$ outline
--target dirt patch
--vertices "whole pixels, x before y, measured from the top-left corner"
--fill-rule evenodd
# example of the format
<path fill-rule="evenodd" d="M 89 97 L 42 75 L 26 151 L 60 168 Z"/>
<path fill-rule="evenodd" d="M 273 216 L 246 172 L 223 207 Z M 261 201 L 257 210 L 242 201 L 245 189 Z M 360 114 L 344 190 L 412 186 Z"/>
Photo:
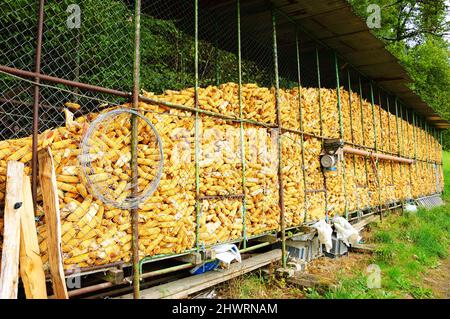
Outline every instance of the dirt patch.
<path fill-rule="evenodd" d="M 425 286 L 433 291 L 433 295 L 437 298 L 450 299 L 450 258 L 446 258 L 439 266 L 434 269 L 428 271 L 423 280 Z M 449 253 L 450 256 L 450 250 Z"/>
<path fill-rule="evenodd" d="M 370 255 L 361 253 L 355 253 L 349 252 L 348 255 L 336 258 L 321 257 L 310 262 L 307 267 L 307 273 L 330 279 L 337 282 L 338 276 L 345 275 L 352 275 L 355 270 L 362 270 L 366 268 L 370 263 Z"/>

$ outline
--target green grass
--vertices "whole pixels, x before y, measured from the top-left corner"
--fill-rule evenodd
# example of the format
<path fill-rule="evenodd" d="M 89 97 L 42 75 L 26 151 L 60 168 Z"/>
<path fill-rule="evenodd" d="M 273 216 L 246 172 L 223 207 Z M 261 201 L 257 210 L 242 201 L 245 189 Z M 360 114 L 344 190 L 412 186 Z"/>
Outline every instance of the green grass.
<path fill-rule="evenodd" d="M 394 214 L 385 219 L 383 223 L 379 223 L 372 227 L 372 240 L 378 245 L 370 262 L 379 266 L 381 270 L 381 289 L 368 289 L 367 284 L 367 275 L 364 270 L 355 270 L 353 274 L 346 274 L 341 276 L 339 285 L 337 289 L 320 294 L 313 290 L 309 290 L 308 297 L 313 298 L 403 298 L 407 297 L 420 298 L 429 298 L 433 297 L 432 291 L 424 287 L 422 281 L 424 274 L 428 269 L 437 267 L 440 263 L 441 259 L 448 258 L 448 251 L 450 244 L 450 204 L 430 210 L 420 210 L 414 214 L 405 214 L 401 216 Z M 444 166 L 445 190 L 444 199 L 450 202 L 450 152 L 444 152 Z"/>
<path fill-rule="evenodd" d="M 450 205 L 447 205 L 430 210 L 420 210 L 414 214 L 405 214 L 401 216 L 393 214 L 380 223 L 373 226 L 373 240 L 378 245 L 370 262 L 379 266 L 381 270 L 381 288 L 377 289 L 368 288 L 367 281 L 367 275 L 364 269 L 355 270 L 353 274 L 345 274 L 340 277 L 338 288 L 320 294 L 311 289 L 307 296 L 311 298 L 349 299 L 360 298 L 404 298 L 408 297 L 419 298 L 433 298 L 432 292 L 423 286 L 422 279 L 426 270 L 437 267 L 442 259 L 448 257 L 448 248 L 450 244 Z"/>

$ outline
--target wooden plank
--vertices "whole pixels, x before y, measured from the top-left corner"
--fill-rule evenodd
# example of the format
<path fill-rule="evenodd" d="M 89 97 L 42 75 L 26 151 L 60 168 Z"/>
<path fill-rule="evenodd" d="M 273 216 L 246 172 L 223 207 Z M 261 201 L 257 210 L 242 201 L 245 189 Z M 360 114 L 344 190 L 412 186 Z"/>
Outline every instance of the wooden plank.
<path fill-rule="evenodd" d="M 239 263 L 235 263 L 230 265 L 229 269 L 222 271 L 213 271 L 198 275 L 188 277 L 172 282 L 147 289 L 141 291 L 141 299 L 167 299 L 184 298 L 191 294 L 202 290 L 259 268 L 281 259 L 281 249 L 276 249 L 247 259 Z M 131 293 L 117 298 L 121 299 L 130 299 L 134 297 Z"/>
<path fill-rule="evenodd" d="M 351 225 L 357 230 L 360 231 L 367 225 L 379 219 L 377 215 L 371 215 L 371 216 L 364 218 L 363 218 L 359 221 Z"/>
<path fill-rule="evenodd" d="M 21 220 L 20 235 L 20 273 L 26 296 L 27 299 L 47 299 L 47 294 L 45 274 L 39 248 L 37 233 L 36 229 L 33 202 L 30 179 L 28 176 L 24 176 L 23 185 L 23 208 L 20 219 Z"/>
<path fill-rule="evenodd" d="M 316 275 L 307 273 L 304 273 L 297 276 L 286 278 L 286 281 L 290 284 L 303 288 L 314 288 L 321 292 L 324 292 L 331 289 L 336 288 L 336 283 L 332 280 L 328 278 L 321 276 Z"/>
<path fill-rule="evenodd" d="M 47 245 L 49 260 L 49 264 L 54 294 L 57 299 L 68 299 L 67 289 L 64 275 L 61 242 L 61 230 L 59 204 L 55 171 L 52 156 L 50 150 L 47 148 L 38 152 L 39 170 L 39 178 L 42 191 L 44 211 L 45 215 L 47 235 Z"/>
<path fill-rule="evenodd" d="M 375 251 L 375 247 L 373 245 L 365 244 L 356 244 L 349 247 L 350 252 L 351 251 L 352 251 L 360 253 L 367 253 L 371 254 L 372 253 Z"/>
<path fill-rule="evenodd" d="M 0 299 L 16 299 L 18 290 L 19 268 L 20 216 L 22 211 L 22 206 L 23 198 L 22 189 L 24 169 L 24 164 L 20 162 L 12 161 L 7 162 L 7 173 L 5 201 L 4 218 L 4 229 L 0 281 Z"/>

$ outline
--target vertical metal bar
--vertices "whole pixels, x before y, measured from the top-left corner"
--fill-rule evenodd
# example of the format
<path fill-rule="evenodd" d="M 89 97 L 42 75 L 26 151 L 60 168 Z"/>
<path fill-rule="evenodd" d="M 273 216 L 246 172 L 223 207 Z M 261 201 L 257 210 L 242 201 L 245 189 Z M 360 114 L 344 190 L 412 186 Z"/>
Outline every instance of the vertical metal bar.
<path fill-rule="evenodd" d="M 315 49 L 316 61 L 316 67 L 318 86 L 318 94 L 319 104 L 320 130 L 320 136 L 323 136 L 323 132 L 322 113 L 322 109 L 321 90 L 321 83 L 320 64 L 320 60 L 319 55 L 318 48 Z"/>
<path fill-rule="evenodd" d="M 246 185 L 246 168 L 245 145 L 245 138 L 244 123 L 240 120 L 240 134 L 241 154 L 242 176 L 242 184 L 244 197 L 242 198 L 243 220 L 243 228 L 244 248 L 248 247 L 247 246 L 247 239 L 246 216 L 246 193 L 245 189 Z M 242 68 L 241 45 L 241 33 L 240 0 L 236 0 L 237 25 L 237 29 L 238 65 L 238 81 L 239 117 L 243 119 L 242 89 Z"/>
<path fill-rule="evenodd" d="M 281 233 L 282 255 L 282 268 L 286 267 L 286 262 L 287 254 L 286 256 L 285 229 L 285 219 L 284 212 L 285 214 L 284 199 L 283 176 L 282 169 L 283 165 L 282 158 L 282 139 L 281 107 L 279 97 L 279 84 L 278 61 L 277 41 L 276 24 L 276 18 L 274 12 L 272 12 L 273 41 L 273 57 L 274 61 L 275 83 L 276 112 L 278 128 L 278 169 L 279 191 L 280 213 Z"/>
<path fill-rule="evenodd" d="M 407 129 L 406 133 L 407 145 L 411 145 L 411 143 L 409 133 L 409 123 L 408 110 L 409 109 L 405 108 L 405 113 L 407 124 Z M 412 185 L 412 173 L 410 168 L 409 171 L 410 185 Z M 412 155 L 408 152 L 407 156 L 408 158 Z"/>
<path fill-rule="evenodd" d="M 429 157 L 429 141 L 428 126 L 425 120 L 424 121 L 424 127 L 425 145 L 425 159 L 428 163 Z"/>
<path fill-rule="evenodd" d="M 198 21 L 198 0 L 194 0 L 194 61 L 195 83 L 194 91 L 195 113 L 195 138 L 195 146 L 195 175 L 196 197 L 196 247 L 198 251 L 200 249 L 199 244 L 199 238 L 200 204 L 200 174 L 199 163 L 200 159 L 199 130 L 199 114 L 198 110 L 199 106 L 199 100 L 198 96 L 199 86 L 199 66 L 198 61 L 199 57 L 198 38 L 198 28 L 199 30 Z"/>
<path fill-rule="evenodd" d="M 435 128 L 433 128 L 432 131 L 432 141 L 434 149 L 434 159 L 433 161 L 434 165 L 433 165 L 435 173 L 436 187 L 436 193 L 440 193 L 439 192 L 438 165 L 437 163 L 438 161 L 438 155 L 437 142 L 436 144 L 437 138 L 437 132 Z"/>
<path fill-rule="evenodd" d="M 74 71 L 75 75 L 75 81 L 78 82 L 80 81 L 80 58 L 81 60 L 80 53 L 81 29 L 82 28 L 78 28 L 77 31 L 76 41 L 76 45 L 75 50 L 76 50 L 75 69 Z M 79 98 L 79 88 L 75 87 L 73 96 L 74 102 L 78 102 Z"/>
<path fill-rule="evenodd" d="M 400 140 L 399 125 L 398 108 L 398 99 L 399 98 L 395 97 L 395 109 L 396 123 L 397 141 L 397 155 L 400 156 Z"/>
<path fill-rule="evenodd" d="M 305 166 L 304 145 L 303 122 L 302 99 L 301 73 L 300 60 L 300 51 L 298 35 L 298 29 L 296 28 L 295 38 L 296 46 L 297 71 L 298 83 L 298 89 L 299 95 L 298 99 L 299 105 L 299 120 L 301 136 L 301 142 L 302 162 L 302 166 L 304 194 L 304 220 L 306 223 L 307 217 L 307 192 L 306 177 Z"/>
<path fill-rule="evenodd" d="M 347 68 L 347 77 L 349 96 L 349 100 L 350 122 L 351 138 L 351 142 L 355 144 L 355 140 L 353 130 L 353 120 L 352 101 L 352 90 L 351 81 L 350 70 L 351 69 Z M 353 161 L 353 168 L 354 176 L 356 173 L 356 162 L 354 153 L 352 157 Z"/>
<path fill-rule="evenodd" d="M 373 85 L 371 81 L 370 86 L 371 101 L 372 109 L 373 120 L 374 134 L 374 147 L 376 153 L 378 149 L 377 139 L 376 120 L 375 113 L 374 98 L 373 89 Z M 378 170 L 378 159 L 376 162 L 376 172 L 376 176 L 378 187 L 378 199 L 379 205 L 380 219 L 382 219 L 381 195 L 381 188 L 379 175 Z"/>
<path fill-rule="evenodd" d="M 378 93 L 378 100 L 379 112 L 380 132 L 380 140 L 379 142 L 381 151 L 383 151 L 385 150 L 384 135 L 382 119 L 382 104 L 380 88 L 377 85 Z"/>
<path fill-rule="evenodd" d="M 417 150 L 416 146 L 417 142 L 416 133 L 417 120 L 417 116 L 413 111 L 413 131 L 412 133 L 413 137 L 414 153 L 414 157 L 415 161 L 417 157 Z M 417 163 L 414 163 L 414 166 L 412 165 L 409 166 L 412 174 L 412 173 L 417 171 Z M 413 199 L 414 195 L 414 184 L 411 184 L 411 196 Z"/>
<path fill-rule="evenodd" d="M 424 118 L 425 134 L 425 145 L 426 153 L 425 157 L 426 163 L 425 162 L 426 168 L 426 175 L 428 178 L 430 171 L 430 143 L 429 126 Z M 431 190 L 427 190 L 427 194 L 425 195 L 429 195 Z"/>
<path fill-rule="evenodd" d="M 140 24 L 141 4 L 141 0 L 137 0 L 135 3 L 135 12 L 134 16 L 135 24 L 134 62 L 133 73 L 133 93 L 132 97 L 133 101 L 133 108 L 137 110 L 139 102 L 140 76 Z M 140 279 L 139 262 L 138 223 L 139 217 L 137 208 L 132 208 L 132 249 L 133 271 L 133 295 L 134 299 L 140 299 Z M 138 176 L 137 167 L 137 161 L 138 127 L 136 115 L 133 114 L 131 118 L 131 162 L 132 188 L 133 196 L 136 196 Z"/>
<path fill-rule="evenodd" d="M 41 79 L 37 76 L 35 79 L 36 85 L 34 85 L 33 104 L 33 124 L 32 147 L 32 187 L 33 205 L 36 210 L 37 198 L 37 176 L 38 160 L 37 155 L 38 145 L 39 123 L 40 90 L 39 84 Z M 38 27 L 36 48 L 35 63 L 35 72 L 39 74 L 40 73 L 41 65 L 42 40 L 43 36 L 44 12 L 44 8 L 45 0 L 39 0 L 38 23 Z"/>
<path fill-rule="evenodd" d="M 361 121 L 362 139 L 362 143 L 365 147 L 366 144 L 365 142 L 364 129 L 364 110 L 363 106 L 362 89 L 361 77 L 359 75 L 358 77 L 358 81 L 359 97 L 360 103 Z M 367 163 L 367 157 L 364 157 L 365 174 L 366 180 L 366 186 L 368 189 L 369 185 L 369 181 Z M 369 197 L 369 202 L 370 200 L 370 195 Z"/>
<path fill-rule="evenodd" d="M 400 147 L 400 128 L 399 121 L 398 102 L 398 97 L 396 96 L 394 101 L 395 105 L 396 126 L 397 138 L 397 155 L 400 156 L 401 156 Z M 401 163 L 398 163 L 399 168 L 400 172 L 400 176 L 404 175 L 403 174 L 403 166 L 405 166 Z M 403 202 L 403 199 L 400 200 Z"/>
<path fill-rule="evenodd" d="M 441 145 L 440 156 L 441 161 L 440 166 L 440 178 L 444 177 L 443 176 L 443 132 L 442 128 L 439 132 L 440 138 L 440 147 Z M 441 190 L 441 194 L 444 195 L 445 193 L 445 188 L 444 186 Z"/>
<path fill-rule="evenodd" d="M 381 152 L 385 152 L 385 145 L 384 141 L 385 141 L 383 128 L 382 117 L 382 108 L 381 91 L 379 87 L 377 85 L 378 95 L 378 102 L 379 106 L 378 111 L 379 115 L 380 131 L 380 140 L 377 142 L 380 147 Z M 376 167 L 378 168 L 379 166 L 380 170 L 380 175 L 381 175 L 379 188 L 380 186 L 380 195 L 385 189 L 384 179 L 385 171 L 385 161 L 383 161 Z M 381 181 L 383 181 L 383 185 L 381 185 Z"/>
<path fill-rule="evenodd" d="M 218 41 L 219 27 L 217 19 L 214 19 L 214 33 L 215 43 L 214 48 L 215 54 L 214 52 L 215 68 L 215 78 L 216 86 L 219 86 L 220 84 L 220 65 L 218 61 L 219 57 L 219 45 Z"/>
<path fill-rule="evenodd" d="M 388 121 L 388 150 L 391 154 L 393 149 L 391 143 L 392 143 L 391 134 L 391 126 L 390 121 L 391 117 L 390 108 L 389 94 L 387 97 L 387 103 Z M 394 184 L 394 170 L 393 165 L 394 165 L 392 161 L 390 161 L 391 175 L 391 184 Z"/>
<path fill-rule="evenodd" d="M 339 68 L 339 64 L 337 55 L 335 51 L 333 51 L 335 68 L 336 83 L 338 111 L 339 119 L 340 135 L 340 139 L 344 139 L 344 131 L 343 124 L 342 109 L 340 93 L 340 83 Z M 348 218 L 348 208 L 347 199 L 346 176 L 345 153 L 342 163 L 342 177 L 344 197 L 344 210 L 346 218 L 347 220 Z"/>
<path fill-rule="evenodd" d="M 320 61 L 318 48 L 315 49 L 316 61 L 316 72 L 317 74 L 318 92 L 319 105 L 320 133 L 322 145 L 323 146 L 324 139 L 323 138 L 323 118 L 322 109 L 321 88 L 321 82 L 320 65 Z M 323 187 L 325 191 L 324 193 L 326 222 L 327 220 L 328 222 L 328 202 L 327 193 L 328 195 L 327 188 L 326 175 L 324 171 L 322 169 L 323 181 Z"/>
<path fill-rule="evenodd" d="M 375 112 L 373 86 L 372 82 L 371 81 L 370 86 L 371 101 L 372 111 L 373 122 L 374 136 L 374 148 L 376 152 L 378 150 L 377 139 L 377 134 L 376 119 Z"/>
<path fill-rule="evenodd" d="M 416 159 L 417 155 L 417 150 L 416 131 L 417 121 L 417 117 L 413 111 L 413 135 L 414 153 L 414 159 Z"/>
<path fill-rule="evenodd" d="M 420 122 L 419 137 L 419 142 L 421 146 L 422 144 L 422 148 L 420 156 L 420 168 L 421 176 L 423 176 L 424 165 L 423 158 L 424 160 L 423 143 L 424 145 L 423 136 L 423 119 L 424 118 L 420 117 L 419 122 Z M 421 196 L 424 195 L 422 192 Z"/>
<path fill-rule="evenodd" d="M 403 112 L 403 107 L 404 106 L 400 105 L 400 113 L 401 123 L 400 128 L 401 132 L 400 137 L 401 137 L 400 144 L 400 154 L 401 156 L 405 156 L 404 149 L 404 130 Z"/>

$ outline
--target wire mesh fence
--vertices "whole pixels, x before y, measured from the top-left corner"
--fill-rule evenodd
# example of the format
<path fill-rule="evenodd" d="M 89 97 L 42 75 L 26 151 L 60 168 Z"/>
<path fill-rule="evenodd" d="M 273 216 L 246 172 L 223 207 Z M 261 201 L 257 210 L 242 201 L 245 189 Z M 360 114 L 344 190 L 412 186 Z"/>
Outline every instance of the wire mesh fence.
<path fill-rule="evenodd" d="M 201 3 L 197 11 L 196 1 L 143 1 L 140 20 L 140 101 L 135 110 L 151 122 L 162 139 L 164 164 L 159 184 L 154 193 L 138 206 L 138 246 L 140 259 L 183 253 L 226 242 L 247 242 L 250 238 L 338 215 L 353 213 L 442 191 L 442 168 L 441 147 L 436 133 L 395 98 L 380 89 L 324 46 L 299 37 L 299 26 L 280 11 L 256 10 L 252 3 Z M 80 169 L 81 140 L 98 114 L 120 107 L 133 109 L 130 99 L 133 86 L 134 2 L 114 0 L 86 0 L 77 4 L 72 1 L 45 2 L 40 74 L 53 77 L 37 79 L 36 74 L 0 71 L 0 154 L 1 168 L 0 199 L 4 198 L 6 161 L 17 160 L 27 163 L 26 173 L 31 174 L 33 119 L 38 118 L 38 149 L 49 146 L 54 157 L 59 193 L 64 261 L 66 267 L 94 267 L 118 262 L 131 263 L 132 239 L 132 211 L 103 202 L 91 192 Z M 2 55 L 0 65 L 29 72 L 35 72 L 38 3 L 5 0 L 0 6 L 4 15 L 0 18 Z M 104 187 L 118 196 L 130 197 L 131 159 L 131 140 L 120 139 L 129 128 L 125 124 L 98 136 L 109 152 L 118 145 L 120 152 L 106 156 L 93 174 L 107 173 Z M 366 151 L 393 155 L 417 160 L 411 165 L 374 159 L 369 156 L 345 155 L 334 170 L 324 170 L 320 163 L 324 140 L 343 139 L 346 146 Z M 141 124 L 137 147 L 138 152 L 137 179 L 147 186 L 154 178 L 154 140 L 146 138 Z M 44 215 L 41 196 L 37 190 L 37 224 L 42 252 L 46 251 Z M 37 84 L 39 113 L 33 112 Z"/>

